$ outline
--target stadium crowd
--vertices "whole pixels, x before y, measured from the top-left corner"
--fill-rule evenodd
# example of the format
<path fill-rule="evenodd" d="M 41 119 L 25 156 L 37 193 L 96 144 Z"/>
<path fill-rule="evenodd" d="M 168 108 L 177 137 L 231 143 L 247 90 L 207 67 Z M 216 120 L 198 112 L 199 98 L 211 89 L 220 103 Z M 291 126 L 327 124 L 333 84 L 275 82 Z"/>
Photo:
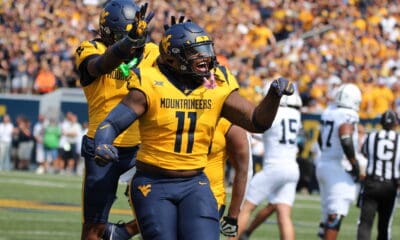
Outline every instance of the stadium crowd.
<path fill-rule="evenodd" d="M 279 80 L 288 83 L 282 76 L 294 81 L 301 98 L 301 112 L 322 114 L 322 121 L 331 109 L 329 103 L 334 100 L 338 106 L 348 110 L 347 100 L 354 98 L 354 122 L 345 124 L 349 129 L 338 129 L 341 146 L 352 166 L 352 178 L 340 168 L 344 180 L 349 179 L 355 188 L 360 169 L 355 157 L 353 142 L 344 141 L 350 134 L 355 138 L 359 132 L 352 125 L 359 122 L 358 114 L 362 119 L 375 119 L 391 108 L 400 113 L 400 56 L 398 52 L 400 40 L 399 9 L 396 1 L 355 0 L 351 1 L 293 1 L 277 0 L 273 1 L 251 0 L 242 1 L 222 0 L 213 1 L 203 0 L 190 0 L 184 1 L 173 0 L 168 1 L 150 1 L 150 8 L 155 10 L 155 17 L 150 26 L 150 40 L 156 43 L 160 41 L 170 16 L 186 16 L 202 26 L 213 36 L 218 62 L 229 67 L 241 86 L 239 93 L 258 105 L 270 87 Z M 6 37 L 0 38 L 0 92 L 16 94 L 46 94 L 58 88 L 80 88 L 82 81 L 74 64 L 74 50 L 82 40 L 92 39 L 98 35 L 98 16 L 104 1 L 99 0 L 51 1 L 44 0 L 22 1 L 1 1 L 0 25 Z M 33 159 L 36 173 L 60 173 L 77 174 L 82 163 L 80 153 L 81 140 L 88 130 L 78 122 L 77 115 L 69 111 L 60 123 L 40 115 L 34 125 L 22 116 L 17 118 L 14 127 L 8 115 L 4 115 L 0 127 L 0 146 L 3 152 L 11 152 L 10 156 L 0 155 L 0 170 L 30 170 Z M 348 208 L 336 210 L 321 219 L 321 235 L 337 237 L 342 217 L 347 215 Z M 359 93 L 355 98 L 353 90 L 339 105 L 338 100 L 342 95 L 343 86 L 353 86 Z M 299 127 L 295 141 L 289 142 L 296 149 L 301 146 L 300 138 L 306 138 Z M 222 223 L 236 227 L 232 236 L 237 235 L 237 215 L 234 223 L 225 222 L 225 216 Z M 324 201 L 324 186 L 317 177 L 322 199 Z M 292 160 L 300 163 L 301 151 Z M 291 189 L 301 190 L 300 184 L 292 184 Z M 280 214 L 279 204 L 269 200 L 278 207 L 272 210 Z M 312 192 L 311 181 L 303 187 Z M 349 120 L 339 114 L 334 120 Z M 108 151 L 114 139 L 109 138 L 110 144 L 103 148 Z M 84 225 L 83 235 L 92 231 Z M 146 169 L 148 163 L 141 163 L 138 168 Z M 328 135 L 327 146 L 330 145 L 331 129 Z M 320 166 L 324 158 L 330 160 L 329 156 L 318 159 Z M 285 132 L 284 120 L 281 128 L 278 132 Z M 359 88 L 364 92 L 359 110 L 361 94 Z M 305 174 L 299 172 L 296 182 Z M 388 181 L 394 186 L 394 179 L 388 177 Z M 107 151 L 101 157 L 110 157 Z M 96 147 L 96 160 L 100 156 Z M 106 164 L 111 160 L 103 158 Z M 322 122 L 335 124 L 329 120 Z M 101 139 L 109 135 L 105 132 Z M 329 166 L 326 171 L 332 172 Z M 293 132 L 292 125 L 288 129 Z M 332 179 L 337 179 L 336 173 Z"/>
<path fill-rule="evenodd" d="M 171 15 L 185 15 L 203 26 L 214 38 L 219 62 L 230 67 L 241 84 L 241 94 L 256 102 L 260 100 L 264 85 L 279 74 L 296 82 L 304 103 L 303 112 L 320 113 L 334 95 L 335 90 L 340 83 L 355 82 L 364 92 L 360 113 L 360 118 L 375 118 L 391 107 L 400 113 L 400 56 L 398 52 L 400 35 L 400 22 L 398 1 L 385 0 L 381 1 L 366 0 L 318 1 L 250 0 L 241 1 L 223 0 L 190 0 L 184 1 L 173 0 L 169 1 L 149 1 L 149 8 L 155 10 L 155 16 L 151 24 L 151 40 L 158 43 L 163 30 L 163 25 L 168 22 Z M 21 0 L 11 1 L 1 1 L 0 20 L 0 28 L 3 34 L 0 40 L 0 92 L 7 93 L 44 94 L 60 87 L 79 87 L 79 77 L 73 63 L 73 52 L 80 41 L 94 37 L 98 24 L 98 14 L 104 1 L 70 0 L 37 0 L 27 1 Z"/>
<path fill-rule="evenodd" d="M 87 122 L 80 123 L 77 114 L 68 112 L 63 115 L 62 119 L 48 118 L 43 114 L 39 114 L 36 121 L 32 122 L 29 118 L 22 114 L 13 119 L 7 114 L 3 115 L 0 124 L 0 171 L 19 170 L 26 171 L 30 170 L 34 171 L 38 174 L 50 173 L 75 174 L 81 174 L 80 148 L 82 136 L 87 132 Z"/>

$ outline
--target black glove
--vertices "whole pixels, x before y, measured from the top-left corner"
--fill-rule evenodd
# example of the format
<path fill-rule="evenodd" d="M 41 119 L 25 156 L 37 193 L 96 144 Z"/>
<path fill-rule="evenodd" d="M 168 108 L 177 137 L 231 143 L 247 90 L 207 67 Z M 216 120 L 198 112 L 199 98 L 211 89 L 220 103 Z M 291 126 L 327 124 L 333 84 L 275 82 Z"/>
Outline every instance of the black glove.
<path fill-rule="evenodd" d="M 97 146 L 95 150 L 95 156 L 94 161 L 95 159 L 96 164 L 102 167 L 106 166 L 109 162 L 117 162 L 118 160 L 118 151 L 114 146 L 107 144 L 103 144 L 98 146 Z"/>
<path fill-rule="evenodd" d="M 179 21 L 177 21 L 175 16 L 171 16 L 171 18 L 170 25 L 166 24 L 165 23 L 164 28 L 165 32 L 170 27 L 178 23 L 178 24 L 183 23 L 185 22 L 185 16 L 180 16 L 178 20 Z M 192 20 L 188 19 L 187 18 L 186 22 L 192 22 L 190 21 Z"/>
<path fill-rule="evenodd" d="M 229 237 L 233 237 L 237 236 L 238 231 L 238 227 L 237 220 L 238 219 L 227 216 L 224 216 L 220 222 L 220 232 L 225 236 Z"/>
<path fill-rule="evenodd" d="M 357 162 L 353 164 L 350 165 L 352 165 L 352 169 L 346 172 L 350 174 L 354 182 L 358 182 L 360 179 L 360 170 L 359 163 Z"/>
<path fill-rule="evenodd" d="M 133 47 L 138 48 L 139 48 L 145 45 L 148 34 L 148 30 L 147 26 L 149 22 L 150 22 L 154 15 L 153 11 L 149 13 L 150 14 L 146 17 L 145 15 L 147 10 L 148 4 L 149 3 L 146 3 L 141 6 L 139 11 L 136 12 L 135 19 L 132 29 L 128 33 L 128 39 L 133 43 Z"/>
<path fill-rule="evenodd" d="M 280 97 L 283 95 L 292 95 L 294 92 L 294 88 L 293 83 L 286 79 L 287 78 L 280 77 L 277 79 L 273 80 L 273 81 L 271 84 L 271 88 L 274 89 L 276 94 Z"/>

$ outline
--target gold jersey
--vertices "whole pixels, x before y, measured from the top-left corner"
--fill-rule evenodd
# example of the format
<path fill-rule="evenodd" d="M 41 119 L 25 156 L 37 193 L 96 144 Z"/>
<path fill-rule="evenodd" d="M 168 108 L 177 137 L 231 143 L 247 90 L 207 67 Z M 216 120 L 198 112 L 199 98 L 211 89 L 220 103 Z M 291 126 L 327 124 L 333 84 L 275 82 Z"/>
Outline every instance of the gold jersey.
<path fill-rule="evenodd" d="M 207 165 L 205 169 L 205 173 L 209 179 L 211 189 L 217 201 L 219 207 L 225 204 L 226 199 L 226 195 L 224 182 L 225 162 L 227 160 L 226 141 L 225 135 L 226 135 L 232 125 L 229 121 L 222 117 L 218 122 L 215 132 L 213 137 L 211 150 L 208 156 L 208 161 Z"/>
<path fill-rule="evenodd" d="M 141 146 L 137 154 L 137 159 L 142 162 L 162 168 L 172 170 L 190 170 L 204 168 L 207 163 L 207 157 L 217 122 L 225 100 L 230 93 L 238 88 L 236 80 L 232 81 L 228 76 L 227 71 L 223 71 L 224 68 L 218 68 L 215 73 L 217 81 L 217 86 L 213 89 L 208 89 L 203 86 L 197 88 L 190 92 L 180 90 L 160 71 L 158 67 L 144 68 L 137 69 L 137 74 L 132 76 L 131 80 L 128 83 L 128 88 L 141 90 L 146 96 L 147 102 L 147 110 L 139 119 L 139 128 L 142 141 Z"/>
<path fill-rule="evenodd" d="M 81 74 L 81 82 L 88 106 L 88 115 L 89 123 L 87 135 L 89 137 L 94 138 L 95 133 L 98 126 L 106 117 L 109 113 L 121 100 L 128 92 L 127 85 L 128 76 L 125 77 L 120 70 L 117 68 L 110 73 L 94 78 L 86 74 Z M 86 62 L 84 61 L 94 55 L 103 54 L 107 48 L 104 44 L 95 40 L 82 42 L 75 54 L 75 63 L 78 68 L 82 68 L 81 64 Z M 121 147 L 125 147 L 134 146 L 140 143 L 140 137 L 138 129 L 138 123 L 134 123 L 126 130 L 115 139 L 113 145 Z M 145 47 L 143 57 L 138 66 L 139 67 L 152 66 L 159 53 L 158 46 L 152 43 L 147 43 Z"/>

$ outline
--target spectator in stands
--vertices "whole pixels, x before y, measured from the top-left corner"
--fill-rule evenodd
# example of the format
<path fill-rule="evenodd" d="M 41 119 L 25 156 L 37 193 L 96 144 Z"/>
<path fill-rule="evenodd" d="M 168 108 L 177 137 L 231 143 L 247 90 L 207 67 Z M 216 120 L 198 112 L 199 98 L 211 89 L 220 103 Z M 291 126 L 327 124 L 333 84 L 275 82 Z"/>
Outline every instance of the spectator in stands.
<path fill-rule="evenodd" d="M 11 169 L 11 157 L 10 159 L 11 151 L 12 135 L 14 127 L 14 126 L 9 115 L 5 114 L 4 116 L 3 114 L 2 122 L 0 122 L 0 171 L 7 171 Z"/>
<path fill-rule="evenodd" d="M 17 118 L 17 127 L 13 130 L 15 130 L 16 143 L 17 151 L 17 156 L 15 164 L 15 169 L 20 170 L 29 170 L 30 165 L 32 158 L 33 151 L 34 145 L 34 137 L 32 133 L 30 120 L 26 117 L 22 115 Z"/>
<path fill-rule="evenodd" d="M 44 160 L 43 164 L 44 172 L 53 172 L 54 167 L 53 164 L 57 159 L 58 157 L 58 153 L 59 145 L 61 134 L 61 129 L 58 123 L 55 118 L 50 118 L 48 123 L 44 128 L 43 144 L 44 148 Z"/>
<path fill-rule="evenodd" d="M 11 82 L 12 93 L 28 93 L 30 89 L 28 88 L 31 84 L 31 79 L 27 72 L 27 67 L 25 62 L 21 61 L 19 62 L 18 63 L 17 68 L 14 72 L 12 77 Z"/>
<path fill-rule="evenodd" d="M 360 88 L 361 88 L 363 93 L 363 97 L 360 106 L 360 118 L 372 118 L 376 115 L 375 114 L 373 110 L 373 106 L 374 102 L 373 101 L 373 97 L 374 81 L 372 77 L 368 77 L 370 78 L 363 80 L 363 83 Z"/>
<path fill-rule="evenodd" d="M 0 40 L 0 92 L 9 92 L 10 90 L 10 76 L 9 71 L 10 73 L 9 55 L 7 49 L 4 47 L 3 42 L 4 41 Z"/>
<path fill-rule="evenodd" d="M 43 60 L 40 65 L 40 68 L 35 80 L 34 88 L 35 92 L 39 94 L 43 94 L 48 93 L 52 91 L 56 88 L 56 79 L 55 75 L 50 69 L 48 62 L 45 60 Z"/>
<path fill-rule="evenodd" d="M 380 77 L 379 79 L 378 77 L 373 93 L 374 100 L 373 101 L 373 107 L 375 115 L 374 117 L 380 116 L 381 115 L 386 111 L 390 109 L 393 104 L 394 98 L 393 92 L 392 91 L 386 84 L 385 79 Z"/>
<path fill-rule="evenodd" d="M 45 162 L 44 151 L 43 141 L 44 131 L 45 125 L 47 124 L 47 120 L 45 116 L 43 114 L 39 114 L 38 117 L 38 121 L 34 124 L 33 129 L 33 134 L 35 141 L 35 159 L 39 166 L 37 167 L 36 172 L 36 173 L 41 174 L 43 174 L 45 170 L 43 166 L 44 162 Z"/>
<path fill-rule="evenodd" d="M 61 171 L 70 174 L 75 174 L 76 170 L 77 163 L 78 157 L 76 152 L 77 146 L 77 138 L 80 136 L 82 127 L 77 118 L 75 114 L 71 112 L 67 112 L 64 120 L 61 124 L 61 129 L 62 133 L 60 141 L 61 153 L 61 158 L 63 162 L 63 166 Z"/>

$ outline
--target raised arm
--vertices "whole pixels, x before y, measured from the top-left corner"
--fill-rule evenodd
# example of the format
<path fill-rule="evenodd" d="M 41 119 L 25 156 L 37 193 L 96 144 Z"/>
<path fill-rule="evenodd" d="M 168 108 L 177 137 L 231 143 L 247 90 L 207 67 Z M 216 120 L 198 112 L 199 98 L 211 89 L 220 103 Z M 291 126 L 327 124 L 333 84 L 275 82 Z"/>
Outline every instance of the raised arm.
<path fill-rule="evenodd" d="M 222 111 L 221 116 L 226 118 L 233 123 L 251 132 L 261 133 L 270 128 L 276 115 L 282 95 L 290 95 L 294 93 L 294 89 L 293 84 L 284 78 L 278 78 L 271 83 L 271 86 L 267 94 L 263 99 L 256 107 L 250 102 L 243 97 L 239 95 L 238 91 L 232 92 L 225 101 Z"/>
<path fill-rule="evenodd" d="M 106 51 L 101 55 L 97 55 L 89 59 L 87 66 L 87 71 L 91 76 L 96 77 L 108 73 L 112 71 L 117 67 L 124 61 L 131 60 L 130 57 L 138 55 L 134 52 L 143 48 L 145 44 L 148 33 L 147 26 L 154 14 L 152 11 L 146 18 L 145 16 L 148 4 L 146 3 L 141 6 L 139 11 L 137 11 L 133 22 L 132 23 L 132 29 L 128 33 L 128 34 L 108 47 Z"/>

